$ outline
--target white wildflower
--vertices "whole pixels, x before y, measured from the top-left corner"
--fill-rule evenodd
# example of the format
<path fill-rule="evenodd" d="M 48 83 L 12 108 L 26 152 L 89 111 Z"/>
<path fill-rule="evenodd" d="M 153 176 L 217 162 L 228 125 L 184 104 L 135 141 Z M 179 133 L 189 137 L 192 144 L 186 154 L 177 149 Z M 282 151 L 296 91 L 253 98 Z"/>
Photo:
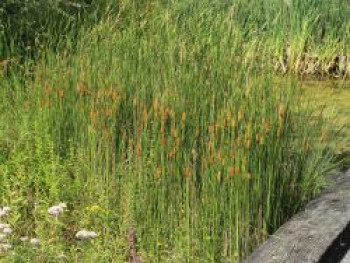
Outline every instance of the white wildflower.
<path fill-rule="evenodd" d="M 7 236 L 6 234 L 0 234 L 0 242 L 4 242 L 6 240 Z"/>
<path fill-rule="evenodd" d="M 6 224 L 0 223 L 0 231 L 2 229 L 12 227 L 8 224 Z"/>
<path fill-rule="evenodd" d="M 9 243 L 2 243 L 4 244 L 0 244 L 0 250 L 7 251 L 11 249 L 12 247 L 13 246 Z"/>
<path fill-rule="evenodd" d="M 35 246 L 39 246 L 40 244 L 40 240 L 37 238 L 31 238 L 30 241 L 31 245 Z"/>
<path fill-rule="evenodd" d="M 84 230 L 85 229 L 78 231 L 76 235 L 76 238 L 81 240 L 85 240 L 90 239 L 98 237 L 97 236 L 96 232 L 92 231 Z"/>
<path fill-rule="evenodd" d="M 57 205 L 60 206 L 62 208 L 67 208 L 67 205 L 64 201 L 62 204 L 62 202 Z"/>
<path fill-rule="evenodd" d="M 13 232 L 12 228 L 10 227 L 6 227 L 1 231 L 5 234 L 12 234 Z"/>
<path fill-rule="evenodd" d="M 97 233 L 93 231 L 89 231 L 90 238 L 96 238 L 97 237 Z"/>
<path fill-rule="evenodd" d="M 66 261 L 68 258 L 64 253 L 60 253 L 57 257 L 58 260 L 62 261 Z"/>
<path fill-rule="evenodd" d="M 65 208 L 67 208 L 67 204 L 65 203 L 60 203 L 57 205 L 53 206 L 49 208 L 48 209 L 48 213 L 53 216 L 56 217 L 57 217 L 61 214 L 63 214 Z"/>
<path fill-rule="evenodd" d="M 8 216 L 8 215 L 11 210 L 11 208 L 6 206 L 2 208 L 0 208 L 0 218 L 3 217 Z"/>
<path fill-rule="evenodd" d="M 56 217 L 63 213 L 63 209 L 61 207 L 57 206 L 52 206 L 54 207 L 50 207 L 48 210 L 48 213 L 51 215 Z"/>
<path fill-rule="evenodd" d="M 0 210 L 0 218 L 4 217 L 8 215 L 9 214 L 1 209 Z"/>
<path fill-rule="evenodd" d="M 11 212 L 11 208 L 7 206 L 6 206 L 2 208 L 2 210 L 8 213 Z"/>
<path fill-rule="evenodd" d="M 20 241 L 25 242 L 27 242 L 29 240 L 28 236 L 22 236 L 21 238 L 20 236 Z"/>

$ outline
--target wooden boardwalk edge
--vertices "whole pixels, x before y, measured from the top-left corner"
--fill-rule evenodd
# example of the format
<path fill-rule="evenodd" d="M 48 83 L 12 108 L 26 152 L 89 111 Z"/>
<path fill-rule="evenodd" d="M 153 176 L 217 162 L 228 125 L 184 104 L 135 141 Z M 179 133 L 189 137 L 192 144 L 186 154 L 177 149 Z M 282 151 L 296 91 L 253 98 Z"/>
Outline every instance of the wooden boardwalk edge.
<path fill-rule="evenodd" d="M 254 253 L 243 262 L 248 263 L 304 263 L 319 262 L 324 254 L 342 232 L 350 223 L 350 169 L 345 172 L 338 172 L 332 176 L 332 183 L 315 199 L 308 204 L 305 209 L 294 216 L 277 230 L 275 234 L 268 238 L 266 242 L 256 249 Z"/>

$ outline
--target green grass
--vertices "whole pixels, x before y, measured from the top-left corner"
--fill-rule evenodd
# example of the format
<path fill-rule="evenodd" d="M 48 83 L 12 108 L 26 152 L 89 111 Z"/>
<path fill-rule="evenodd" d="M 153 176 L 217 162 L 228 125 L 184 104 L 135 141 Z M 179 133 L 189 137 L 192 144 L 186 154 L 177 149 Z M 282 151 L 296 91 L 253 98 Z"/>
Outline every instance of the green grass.
<path fill-rule="evenodd" d="M 42 4 L 39 9 L 31 0 L 25 5 L 19 3 L 19 13 L 13 12 L 8 14 L 8 19 L 0 17 L 4 26 L 0 30 L 0 57 L 7 58 L 27 54 L 36 57 L 39 50 L 49 47 L 54 50 L 60 49 L 59 47 L 76 44 L 78 31 L 109 17 L 115 22 L 120 30 L 135 30 L 140 35 L 153 30 L 157 33 L 153 36 L 158 38 L 158 31 L 166 31 L 168 35 L 187 34 L 187 41 L 193 42 L 198 34 L 206 38 L 201 45 L 200 49 L 205 49 L 207 44 L 215 44 L 217 48 L 223 48 L 228 39 L 234 43 L 234 54 L 232 63 L 239 61 L 261 70 L 268 68 L 272 68 L 279 72 L 305 75 L 328 76 L 349 76 L 350 72 L 349 51 L 350 33 L 350 24 L 348 20 L 350 13 L 349 5 L 343 1 L 324 0 L 321 4 L 318 0 L 296 0 L 290 5 L 288 1 L 262 0 L 253 0 L 247 1 L 239 0 L 222 2 L 218 1 L 199 1 L 185 0 L 175 3 L 171 1 L 135 1 L 127 0 L 111 1 L 107 0 L 91 1 L 91 7 L 77 8 L 62 1 L 61 6 Z M 225 37 L 219 35 L 225 30 Z M 0 4 L 0 11 L 4 9 Z M 181 43 L 186 46 L 187 42 Z"/>
<path fill-rule="evenodd" d="M 285 29 L 292 27 L 294 63 L 303 56 L 300 39 L 319 49 L 321 55 L 325 46 L 316 40 L 316 24 L 323 23 L 332 33 L 325 34 L 331 51 L 328 58 L 348 52 L 345 46 L 347 22 L 342 21 L 335 27 L 337 18 L 344 16 L 343 12 L 335 14 L 333 1 L 317 6 L 315 1 L 296 1 L 296 6 L 290 10 L 284 5 L 259 1 L 224 3 L 181 1 L 176 4 L 164 1 L 119 1 L 117 11 L 92 26 L 82 26 L 77 36 L 68 32 L 57 50 L 52 44 L 45 44 L 35 57 L 24 57 L 23 63 L 11 66 L 0 79 L 0 206 L 11 206 L 10 216 L 0 219 L 1 223 L 10 223 L 15 232 L 8 238 L 13 246 L 12 251 L 2 252 L 3 262 L 59 262 L 62 252 L 70 261 L 97 262 L 125 262 L 129 260 L 132 243 L 144 262 L 239 262 L 314 196 L 325 183 L 324 173 L 334 167 L 332 151 L 328 146 L 332 137 L 322 116 L 315 117 L 314 111 L 302 103 L 298 82 L 286 77 L 276 85 L 272 71 L 274 60 L 284 56 L 280 52 L 286 43 Z M 79 241 L 74 237 L 77 231 L 84 228 L 98 232 L 98 237 L 90 241 Z M 68 203 L 68 210 L 56 219 L 49 215 L 47 209 L 60 202 Z M 20 236 L 39 237 L 42 245 L 36 247 L 19 241 Z M 315 20 L 318 13 L 330 18 L 322 23 Z M 136 238 L 135 242 L 130 242 L 129 235 L 134 227 Z"/>

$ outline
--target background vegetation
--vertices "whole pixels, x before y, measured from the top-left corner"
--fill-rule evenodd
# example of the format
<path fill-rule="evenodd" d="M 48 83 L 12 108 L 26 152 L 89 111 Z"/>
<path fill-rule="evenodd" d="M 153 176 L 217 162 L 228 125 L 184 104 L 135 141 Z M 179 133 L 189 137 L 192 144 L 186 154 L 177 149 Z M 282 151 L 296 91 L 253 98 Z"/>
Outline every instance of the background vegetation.
<path fill-rule="evenodd" d="M 324 173 L 334 167 L 332 152 L 328 145 L 333 136 L 323 118 L 303 103 L 296 81 L 289 75 L 276 82 L 275 71 L 286 73 L 329 75 L 347 78 L 349 47 L 349 24 L 346 19 L 349 9 L 343 1 L 295 1 L 291 4 L 272 1 L 153 1 L 124 1 L 77 2 L 53 1 L 51 5 L 29 0 L 24 6 L 13 0 L 0 5 L 3 20 L 1 32 L 2 72 L 0 79 L 0 206 L 9 206 L 12 210 L 8 216 L 0 218 L 1 223 L 9 223 L 14 231 L 1 240 L 3 260 L 7 262 L 54 262 L 79 260 L 97 262 L 132 262 L 139 256 L 143 262 L 239 262 L 281 224 L 303 206 L 325 183 Z M 97 231 L 98 237 L 89 241 L 76 240 L 75 234 L 82 229 Z M 50 215 L 47 208 L 60 202 L 67 202 L 67 211 L 57 217 Z M 23 236 L 40 239 L 40 247 L 19 240 Z M 4 244 L 11 244 L 13 248 L 6 250 Z"/>

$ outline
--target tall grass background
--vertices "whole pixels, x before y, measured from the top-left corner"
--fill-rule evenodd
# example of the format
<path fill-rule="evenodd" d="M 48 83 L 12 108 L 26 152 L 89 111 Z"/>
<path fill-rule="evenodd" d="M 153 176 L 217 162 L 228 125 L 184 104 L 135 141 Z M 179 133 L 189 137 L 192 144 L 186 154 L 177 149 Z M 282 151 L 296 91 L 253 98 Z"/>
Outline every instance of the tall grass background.
<path fill-rule="evenodd" d="M 42 0 L 38 1 L 30 0 L 24 4 L 20 1 L 6 1 L 0 5 L 0 17 L 2 24 L 0 31 L 1 42 L 0 56 L 6 58 L 13 57 L 36 57 L 40 51 L 49 47 L 54 50 L 64 47 L 69 43 L 74 46 L 81 28 L 90 28 L 108 18 L 113 19 L 120 29 L 132 28 L 142 31 L 153 25 L 155 20 L 159 22 L 156 26 L 163 30 L 164 23 L 176 25 L 176 30 L 190 34 L 201 34 L 217 41 L 219 36 L 215 35 L 216 27 L 226 26 L 227 33 L 235 37 L 235 42 L 248 50 L 236 56 L 238 60 L 248 62 L 259 68 L 273 68 L 277 71 L 284 73 L 290 72 L 305 75 L 323 75 L 348 76 L 350 71 L 349 52 L 349 24 L 348 19 L 350 12 L 347 2 L 339 0 L 335 1 L 327 0 L 321 2 L 314 0 L 277 1 L 273 0 L 264 1 L 260 0 L 248 1 L 182 1 L 178 2 L 168 1 L 128 1 L 124 0 L 114 1 L 107 0 L 99 1 L 89 1 L 85 0 L 75 1 L 53 0 L 48 3 Z"/>
<path fill-rule="evenodd" d="M 317 56 L 332 60 L 336 55 L 348 53 L 349 25 L 346 21 L 347 6 L 341 1 L 294 1 L 291 5 L 274 1 L 228 1 L 224 2 L 202 1 L 112 1 L 101 8 L 83 9 L 72 16 L 60 8 L 60 24 L 53 22 L 48 15 L 37 42 L 20 34 L 13 36 L 17 44 L 9 37 L 10 25 L 3 30 L 2 55 L 7 58 L 19 56 L 21 61 L 12 64 L 0 78 L 0 136 L 0 192 L 2 204 L 10 206 L 13 211 L 7 222 L 14 226 L 13 251 L 1 253 L 7 262 L 59 262 L 63 253 L 68 261 L 107 262 L 126 262 L 130 257 L 129 232 L 135 228 L 137 254 L 146 262 L 239 262 L 318 192 L 325 182 L 324 173 L 333 167 L 331 150 L 326 146 L 331 137 L 323 118 L 315 115 L 311 108 L 301 103 L 297 82 L 288 76 L 278 83 L 274 80 L 273 65 L 283 59 L 288 44 L 292 51 L 289 68 L 293 68 L 311 49 Z M 53 221 L 46 209 L 60 200 L 68 203 L 68 212 Z M 93 229 L 100 235 L 91 242 L 76 241 L 74 233 L 81 228 Z M 17 240 L 24 235 L 41 238 L 42 245 L 34 248 Z"/>

